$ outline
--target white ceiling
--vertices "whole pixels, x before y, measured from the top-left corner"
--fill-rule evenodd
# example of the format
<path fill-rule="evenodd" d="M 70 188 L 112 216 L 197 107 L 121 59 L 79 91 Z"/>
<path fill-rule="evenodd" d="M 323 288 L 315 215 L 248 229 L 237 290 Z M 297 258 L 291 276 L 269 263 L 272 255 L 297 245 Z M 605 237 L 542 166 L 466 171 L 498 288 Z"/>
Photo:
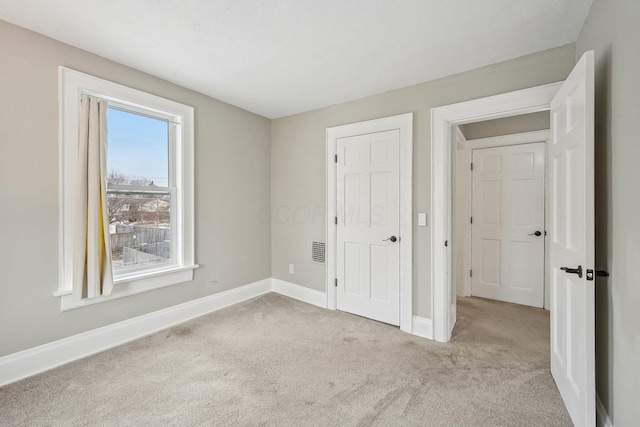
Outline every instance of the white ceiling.
<path fill-rule="evenodd" d="M 282 117 L 430 80 L 576 41 L 593 0 L 172 0 L 0 0 L 0 18 L 59 40 L 270 118 Z"/>

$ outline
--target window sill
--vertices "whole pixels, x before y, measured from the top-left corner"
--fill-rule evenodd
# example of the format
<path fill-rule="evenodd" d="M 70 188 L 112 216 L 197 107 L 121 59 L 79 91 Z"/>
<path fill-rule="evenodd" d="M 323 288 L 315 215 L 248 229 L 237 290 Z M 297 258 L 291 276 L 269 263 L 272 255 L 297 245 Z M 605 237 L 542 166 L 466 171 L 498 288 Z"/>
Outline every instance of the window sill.
<path fill-rule="evenodd" d="M 193 270 L 199 267 L 198 265 L 184 267 L 178 267 L 170 270 L 154 271 L 140 274 L 133 277 L 128 277 L 116 280 L 112 295 L 88 299 L 74 300 L 72 294 L 72 290 L 58 291 L 54 292 L 53 295 L 61 298 L 61 310 L 62 312 L 137 294 L 193 280 Z"/>

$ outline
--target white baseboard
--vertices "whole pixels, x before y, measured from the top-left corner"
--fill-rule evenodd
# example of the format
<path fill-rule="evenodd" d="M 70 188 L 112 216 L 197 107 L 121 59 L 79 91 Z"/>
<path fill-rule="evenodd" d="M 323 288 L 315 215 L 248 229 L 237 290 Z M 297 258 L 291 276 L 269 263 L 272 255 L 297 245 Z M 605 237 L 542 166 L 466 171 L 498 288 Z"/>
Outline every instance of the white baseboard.
<path fill-rule="evenodd" d="M 596 393 L 596 425 L 599 427 L 613 427 L 611 420 L 599 396 Z"/>
<path fill-rule="evenodd" d="M 299 285 L 273 278 L 272 281 L 272 291 L 289 297 L 294 299 L 320 307 L 327 308 L 327 298 L 326 293 L 315 290 Z"/>
<path fill-rule="evenodd" d="M 279 279 L 272 278 L 272 291 L 294 299 L 324 308 L 327 308 L 327 297 L 326 293 L 315 290 Z M 433 340 L 433 331 L 432 320 L 427 318 L 417 316 L 413 316 L 411 334 Z"/>
<path fill-rule="evenodd" d="M 327 293 L 319 291 L 278 279 L 270 278 L 227 291 L 205 297 L 109 325 L 9 355 L 0 358 L 0 386 L 34 375 L 59 366 L 123 344 L 203 315 L 270 292 L 275 292 L 291 298 L 323 308 L 327 308 Z M 413 315 L 412 326 L 412 334 L 433 340 L 433 320 Z M 604 411 L 604 419 L 609 420 Z M 610 422 L 604 427 L 612 426 Z"/>
<path fill-rule="evenodd" d="M 269 278 L 254 283 L 143 315 L 26 350 L 0 358 L 0 386 L 4 385 L 125 343 L 200 316 L 226 307 L 270 292 L 272 288 L 272 282 Z"/>
<path fill-rule="evenodd" d="M 433 328 L 432 319 L 417 316 L 413 316 L 412 323 L 412 333 L 415 335 L 432 340 L 433 340 Z"/>

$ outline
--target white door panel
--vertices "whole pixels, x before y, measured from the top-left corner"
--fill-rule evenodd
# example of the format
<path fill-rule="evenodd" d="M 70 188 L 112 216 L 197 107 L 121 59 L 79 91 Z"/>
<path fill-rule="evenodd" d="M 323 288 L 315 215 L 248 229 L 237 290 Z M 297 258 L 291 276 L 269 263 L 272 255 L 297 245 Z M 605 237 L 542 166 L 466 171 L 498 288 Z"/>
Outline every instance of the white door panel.
<path fill-rule="evenodd" d="M 594 265 L 594 173 L 593 169 L 594 119 L 594 73 L 593 52 L 587 52 L 578 63 L 554 99 L 551 105 L 551 140 L 549 146 L 549 194 L 552 202 L 550 215 L 551 323 L 551 370 L 574 424 L 581 426 L 595 426 L 595 333 L 593 269 Z M 567 272 L 562 268 L 579 269 L 583 270 L 581 274 Z"/>
<path fill-rule="evenodd" d="M 337 211 L 338 215 L 337 238 L 337 309 L 349 312 L 399 326 L 399 241 L 393 242 L 387 239 L 392 236 L 399 237 L 399 161 L 400 135 L 398 130 L 393 130 L 337 139 L 338 160 L 337 169 Z"/>
<path fill-rule="evenodd" d="M 544 301 L 544 214 L 545 210 L 544 167 L 545 148 L 544 143 L 535 143 L 473 150 L 472 241 L 472 295 L 542 308 Z M 541 236 L 531 235 L 537 231 L 541 232 Z"/>

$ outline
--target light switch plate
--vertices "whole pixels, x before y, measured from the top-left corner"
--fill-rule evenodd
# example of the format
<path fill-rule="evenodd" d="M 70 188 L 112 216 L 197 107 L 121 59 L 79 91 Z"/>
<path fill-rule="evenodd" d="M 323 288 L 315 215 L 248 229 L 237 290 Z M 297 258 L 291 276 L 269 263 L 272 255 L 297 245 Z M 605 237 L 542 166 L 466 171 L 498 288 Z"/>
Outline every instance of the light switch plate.
<path fill-rule="evenodd" d="M 426 226 L 427 224 L 427 214 L 425 213 L 418 213 L 418 225 L 421 226 Z"/>

